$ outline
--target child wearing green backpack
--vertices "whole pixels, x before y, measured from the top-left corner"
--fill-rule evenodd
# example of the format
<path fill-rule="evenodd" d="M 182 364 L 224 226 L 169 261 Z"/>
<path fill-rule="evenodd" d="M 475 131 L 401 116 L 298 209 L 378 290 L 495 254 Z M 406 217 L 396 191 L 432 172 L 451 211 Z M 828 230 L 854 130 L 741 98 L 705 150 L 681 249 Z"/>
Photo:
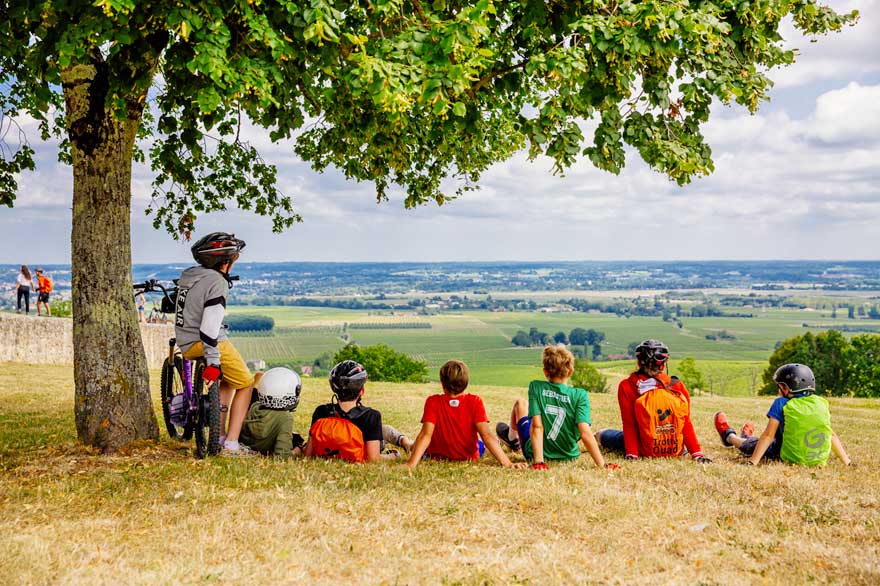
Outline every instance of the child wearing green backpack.
<path fill-rule="evenodd" d="M 832 449 L 845 465 L 852 464 L 840 440 L 831 428 L 828 400 L 815 394 L 815 376 L 807 365 L 792 363 L 781 366 L 773 375 L 780 394 L 767 412 L 768 424 L 760 437 L 753 437 L 754 424 L 746 423 L 740 436 L 731 428 L 724 413 L 717 412 L 713 420 L 724 445 L 737 447 L 744 455 L 751 457 L 743 464 L 756 465 L 764 458 L 781 460 L 785 462 L 810 466 L 825 465 Z"/>

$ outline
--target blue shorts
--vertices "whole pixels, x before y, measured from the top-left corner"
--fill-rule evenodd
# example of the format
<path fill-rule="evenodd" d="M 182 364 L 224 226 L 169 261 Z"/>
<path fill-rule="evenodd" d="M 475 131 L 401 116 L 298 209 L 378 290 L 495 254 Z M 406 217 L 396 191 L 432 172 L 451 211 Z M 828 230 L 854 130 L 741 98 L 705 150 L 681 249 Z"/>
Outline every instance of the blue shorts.
<path fill-rule="evenodd" d="M 517 423 L 517 432 L 519 437 L 520 445 L 523 454 L 527 460 L 532 460 L 532 455 L 530 434 L 531 424 L 531 418 L 527 416 L 523 416 Z"/>

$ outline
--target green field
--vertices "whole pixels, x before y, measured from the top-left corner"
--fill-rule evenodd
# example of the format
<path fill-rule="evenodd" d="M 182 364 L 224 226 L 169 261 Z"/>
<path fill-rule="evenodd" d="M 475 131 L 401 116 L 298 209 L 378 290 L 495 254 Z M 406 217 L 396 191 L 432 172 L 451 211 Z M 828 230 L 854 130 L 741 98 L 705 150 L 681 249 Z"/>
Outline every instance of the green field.
<path fill-rule="evenodd" d="M 533 327 L 550 334 L 579 327 L 604 331 L 607 337 L 602 349 L 605 355 L 625 354 L 628 344 L 648 338 L 659 338 L 669 345 L 673 358 L 669 366 L 674 375 L 677 358 L 694 357 L 707 383 L 706 391 L 727 395 L 748 395 L 761 385 L 761 375 L 776 344 L 781 340 L 821 328 L 803 328 L 804 323 L 821 326 L 857 324 L 866 327 L 880 327 L 880 322 L 868 320 L 831 319 L 830 312 L 802 310 L 759 310 L 753 318 L 683 318 L 682 329 L 657 317 L 621 317 L 605 314 L 518 312 L 467 312 L 422 316 L 412 313 L 341 310 L 329 308 L 273 307 L 230 307 L 230 313 L 270 315 L 276 322 L 275 332 L 269 338 L 233 334 L 233 339 L 245 358 L 308 364 L 323 352 L 336 351 L 349 340 L 362 345 L 381 343 L 426 361 L 431 379 L 436 381 L 437 367 L 450 358 L 462 359 L 470 366 L 473 380 L 482 384 L 520 386 L 541 375 L 540 348 L 519 348 L 511 345 L 510 340 L 517 331 Z M 348 323 L 382 323 L 401 323 L 428 322 L 430 329 L 344 329 Z M 614 382 L 631 370 L 631 361 L 596 364 Z M 725 331 L 736 339 L 712 341 L 705 337 Z"/>

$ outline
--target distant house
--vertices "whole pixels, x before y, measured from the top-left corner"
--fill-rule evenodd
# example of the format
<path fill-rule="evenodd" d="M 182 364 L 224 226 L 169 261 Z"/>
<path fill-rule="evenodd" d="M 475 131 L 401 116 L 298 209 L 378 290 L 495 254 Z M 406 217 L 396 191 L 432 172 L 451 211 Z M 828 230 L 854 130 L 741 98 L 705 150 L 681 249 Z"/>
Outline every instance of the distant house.
<path fill-rule="evenodd" d="M 256 359 L 246 363 L 251 370 L 262 371 L 266 369 L 266 364 L 264 360 L 260 359 Z"/>

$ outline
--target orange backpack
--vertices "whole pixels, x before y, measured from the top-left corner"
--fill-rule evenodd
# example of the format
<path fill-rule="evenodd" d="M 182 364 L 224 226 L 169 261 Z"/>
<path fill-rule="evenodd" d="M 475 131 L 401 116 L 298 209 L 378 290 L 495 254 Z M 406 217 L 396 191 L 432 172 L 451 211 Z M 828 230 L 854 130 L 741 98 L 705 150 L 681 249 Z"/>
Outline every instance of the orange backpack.
<path fill-rule="evenodd" d="M 51 293 L 53 290 L 53 284 L 52 279 L 47 276 L 39 276 L 38 279 L 38 287 L 41 293 Z"/>
<path fill-rule="evenodd" d="M 314 456 L 330 458 L 337 457 L 350 462 L 361 463 L 365 461 L 366 450 L 361 430 L 337 409 L 337 416 L 321 418 L 312 425 L 309 434 Z"/>
<path fill-rule="evenodd" d="M 635 402 L 635 416 L 639 431 L 640 453 L 650 457 L 674 457 L 682 454 L 684 447 L 683 429 L 689 413 L 689 404 L 682 394 L 672 388 L 679 380 L 673 377 L 668 388 L 664 388 L 662 382 L 656 379 L 658 383 L 657 387 L 642 394 Z"/>

